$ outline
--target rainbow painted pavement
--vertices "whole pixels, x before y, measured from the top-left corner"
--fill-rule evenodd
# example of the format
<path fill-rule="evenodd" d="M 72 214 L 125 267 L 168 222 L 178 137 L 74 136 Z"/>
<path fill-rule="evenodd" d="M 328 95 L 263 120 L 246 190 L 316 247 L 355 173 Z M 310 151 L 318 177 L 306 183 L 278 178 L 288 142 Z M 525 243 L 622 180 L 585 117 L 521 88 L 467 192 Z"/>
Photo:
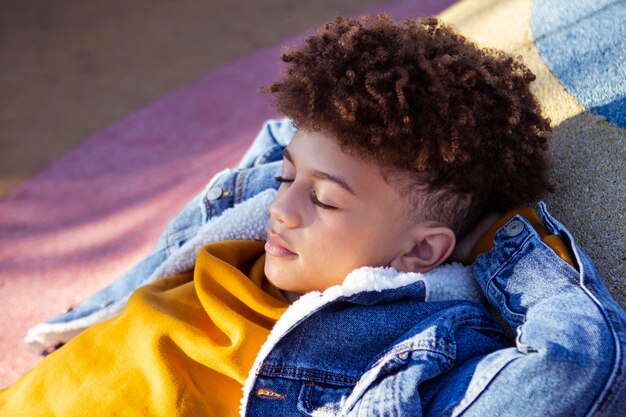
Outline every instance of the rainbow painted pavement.
<path fill-rule="evenodd" d="M 27 328 L 77 302 L 109 282 L 148 252 L 165 224 L 218 170 L 235 162 L 264 119 L 275 115 L 266 100 L 256 93 L 259 86 L 266 85 L 278 75 L 281 44 L 252 53 L 158 100 L 89 138 L 0 202 L 0 328 L 4 329 L 0 344 L 0 386 L 9 384 L 38 361 L 35 355 L 25 353 L 21 343 Z M 537 76 L 534 89 L 554 127 L 553 148 L 557 192 L 547 200 L 551 211 L 574 231 L 580 245 L 594 258 L 606 285 L 622 306 L 626 306 L 626 220 L 626 108 L 626 1 L 604 0 L 461 0 L 440 14 L 442 18 L 482 46 L 502 49 L 521 57 Z M 387 11 L 397 19 L 411 18 L 439 12 L 454 1 L 421 0 L 387 1 L 368 13 Z"/>
<path fill-rule="evenodd" d="M 606 285 L 622 306 L 626 305 L 626 198 L 626 82 L 626 0 L 584 0 L 573 2 L 562 0 L 465 0 L 457 3 L 440 14 L 442 18 L 482 46 L 498 48 L 521 57 L 537 76 L 534 89 L 554 127 L 551 147 L 555 163 L 554 181 L 558 190 L 546 201 L 559 219 L 570 227 L 579 244 L 592 256 Z"/>

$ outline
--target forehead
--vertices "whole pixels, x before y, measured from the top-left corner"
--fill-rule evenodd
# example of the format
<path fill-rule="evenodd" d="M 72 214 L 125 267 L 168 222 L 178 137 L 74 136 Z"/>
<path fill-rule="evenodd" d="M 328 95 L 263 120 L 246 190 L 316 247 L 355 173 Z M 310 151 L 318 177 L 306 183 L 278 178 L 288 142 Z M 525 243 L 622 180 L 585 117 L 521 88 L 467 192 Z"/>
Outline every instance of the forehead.
<path fill-rule="evenodd" d="M 372 158 L 370 159 L 342 150 L 332 135 L 321 131 L 301 130 L 297 131 L 292 141 L 285 151 L 287 159 L 294 163 L 325 166 L 330 169 L 349 172 L 356 172 L 362 177 L 367 175 L 384 181 L 403 192 L 409 186 L 414 187 L 424 182 L 417 171 L 409 172 L 394 167 L 384 166 Z"/>
<path fill-rule="evenodd" d="M 299 130 L 294 136 L 292 141 L 285 150 L 285 158 L 291 162 L 299 168 L 306 169 L 315 169 L 334 174 L 342 174 L 348 177 L 355 177 L 359 178 L 367 177 L 371 179 L 384 179 L 383 170 L 375 161 L 365 159 L 351 154 L 342 150 L 335 140 L 332 135 L 321 131 Z"/>
<path fill-rule="evenodd" d="M 412 204 L 410 197 L 406 191 L 415 183 L 415 179 L 407 172 L 402 172 L 394 168 L 382 167 L 374 161 L 355 156 L 343 151 L 331 135 L 318 131 L 299 130 L 285 152 L 286 159 L 294 164 L 299 175 L 319 171 L 341 179 L 360 197 L 375 199 L 379 198 L 392 199 L 410 208 Z"/>

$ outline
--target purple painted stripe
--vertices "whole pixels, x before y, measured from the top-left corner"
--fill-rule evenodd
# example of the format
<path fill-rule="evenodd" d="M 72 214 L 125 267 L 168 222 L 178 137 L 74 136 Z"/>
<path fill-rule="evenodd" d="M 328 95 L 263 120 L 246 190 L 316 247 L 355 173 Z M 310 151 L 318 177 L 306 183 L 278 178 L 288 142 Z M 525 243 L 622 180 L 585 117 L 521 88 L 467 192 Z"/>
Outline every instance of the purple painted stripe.
<path fill-rule="evenodd" d="M 198 192 L 215 172 L 236 162 L 264 119 L 275 115 L 266 98 L 256 92 L 259 87 L 266 85 L 279 75 L 281 45 L 294 43 L 303 39 L 301 35 L 286 42 L 257 51 L 165 96 L 147 107 L 135 112 L 86 140 L 0 202 L 0 328 L 4 330 L 0 343 L 0 387 L 12 383 L 40 359 L 24 351 L 22 340 L 28 328 L 76 303 L 112 280 L 148 252 L 164 226 L 186 201 Z M 425 1 L 390 1 L 366 12 L 372 14 L 386 10 L 396 19 L 436 14 L 455 1 Z"/>

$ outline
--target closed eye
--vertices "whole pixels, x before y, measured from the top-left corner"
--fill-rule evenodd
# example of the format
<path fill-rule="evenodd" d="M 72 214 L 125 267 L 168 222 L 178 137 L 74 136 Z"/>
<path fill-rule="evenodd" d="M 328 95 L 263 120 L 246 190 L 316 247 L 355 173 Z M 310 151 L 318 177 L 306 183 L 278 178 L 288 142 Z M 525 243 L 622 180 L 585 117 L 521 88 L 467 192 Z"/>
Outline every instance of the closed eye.
<path fill-rule="evenodd" d="M 316 191 L 312 191 L 310 195 L 310 200 L 311 198 L 312 203 L 321 208 L 327 210 L 337 210 L 338 208 L 321 202 L 317 197 Z"/>
<path fill-rule="evenodd" d="M 293 179 L 288 179 L 281 176 L 276 176 L 275 179 L 277 182 L 282 183 L 291 183 L 295 180 Z"/>
<path fill-rule="evenodd" d="M 312 191 L 310 195 L 310 199 L 313 204 L 323 209 L 328 210 L 336 210 L 339 208 L 324 203 L 319 200 L 315 191 Z M 294 182 L 294 179 L 288 179 L 281 176 L 277 176 L 276 175 L 275 180 L 280 183 L 285 183 L 289 184 Z"/>

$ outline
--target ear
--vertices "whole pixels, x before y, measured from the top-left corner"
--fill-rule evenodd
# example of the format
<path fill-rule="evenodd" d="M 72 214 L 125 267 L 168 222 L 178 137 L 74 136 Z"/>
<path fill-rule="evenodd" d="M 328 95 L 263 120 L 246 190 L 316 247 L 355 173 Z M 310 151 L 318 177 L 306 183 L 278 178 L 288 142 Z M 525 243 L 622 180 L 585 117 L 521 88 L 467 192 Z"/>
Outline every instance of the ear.
<path fill-rule="evenodd" d="M 410 232 L 411 238 L 405 249 L 394 258 L 389 265 L 395 269 L 402 272 L 417 272 L 424 273 L 433 269 L 441 264 L 448 259 L 454 249 L 456 242 L 456 238 L 454 233 L 450 228 L 439 222 L 430 221 L 417 224 Z"/>

